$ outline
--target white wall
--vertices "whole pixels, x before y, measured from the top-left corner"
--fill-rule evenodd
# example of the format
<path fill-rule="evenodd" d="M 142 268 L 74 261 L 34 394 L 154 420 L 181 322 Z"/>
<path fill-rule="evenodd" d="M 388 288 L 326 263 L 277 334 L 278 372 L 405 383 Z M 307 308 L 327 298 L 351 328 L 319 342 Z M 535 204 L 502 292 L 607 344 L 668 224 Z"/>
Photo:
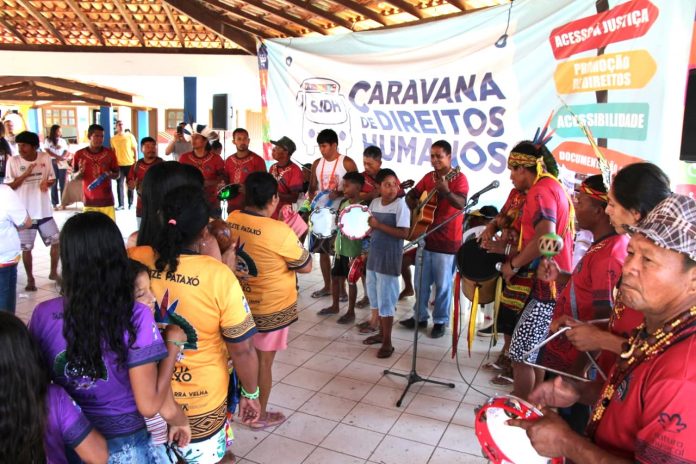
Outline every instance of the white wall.
<path fill-rule="evenodd" d="M 0 62 L 11 63 L 6 74 L 60 77 L 98 84 L 138 95 L 133 100 L 138 104 L 163 110 L 167 108 L 183 108 L 183 76 L 197 76 L 197 110 L 199 122 L 208 123 L 208 115 L 212 105 L 212 94 L 227 93 L 229 103 L 241 116 L 239 124 L 244 124 L 243 116 L 246 110 L 260 111 L 261 103 L 257 62 L 255 56 L 122 53 L 85 53 L 0 51 Z M 159 118 L 162 130 L 164 122 L 164 112 L 161 110 Z"/>

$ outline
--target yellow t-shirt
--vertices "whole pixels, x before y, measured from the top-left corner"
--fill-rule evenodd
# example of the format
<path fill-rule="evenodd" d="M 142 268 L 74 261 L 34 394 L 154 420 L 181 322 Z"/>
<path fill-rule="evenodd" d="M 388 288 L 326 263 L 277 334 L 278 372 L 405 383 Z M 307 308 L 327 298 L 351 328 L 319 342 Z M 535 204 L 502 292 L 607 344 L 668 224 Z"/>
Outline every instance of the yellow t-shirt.
<path fill-rule="evenodd" d="M 147 245 L 128 249 L 130 257 L 143 263 L 150 269 L 151 287 L 156 297 L 155 320 L 159 323 L 174 323 L 182 327 L 188 336 L 183 359 L 176 364 L 172 380 L 172 387 L 176 401 L 181 405 L 189 420 L 194 440 L 202 440 L 210 437 L 224 425 L 225 420 L 229 374 L 227 364 L 229 357 L 225 342 L 241 342 L 254 335 L 256 330 L 250 310 L 239 284 L 231 270 L 225 265 L 212 257 L 201 255 L 181 255 L 176 273 L 156 271 L 154 263 L 156 259 L 154 250 Z"/>
<path fill-rule="evenodd" d="M 297 301 L 296 274 L 294 270 L 303 267 L 311 258 L 308 251 L 302 246 L 293 230 L 283 222 L 244 211 L 232 211 L 227 220 L 231 225 L 231 235 L 237 243 L 237 269 L 235 273 L 249 302 L 256 325 L 259 332 L 268 332 L 281 329 L 297 320 Z"/>
<path fill-rule="evenodd" d="M 112 136 L 111 141 L 111 146 L 116 155 L 117 161 L 119 166 L 129 166 L 134 164 L 135 158 L 133 149 L 137 149 L 137 142 L 132 134 L 127 134 L 126 132 Z"/>

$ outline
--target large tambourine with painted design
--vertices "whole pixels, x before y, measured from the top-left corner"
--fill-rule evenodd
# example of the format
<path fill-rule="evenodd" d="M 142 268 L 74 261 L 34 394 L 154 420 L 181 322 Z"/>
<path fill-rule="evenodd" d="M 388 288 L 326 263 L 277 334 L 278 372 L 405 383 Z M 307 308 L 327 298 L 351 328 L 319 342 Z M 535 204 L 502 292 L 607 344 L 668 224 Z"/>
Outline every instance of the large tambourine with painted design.
<path fill-rule="evenodd" d="M 336 217 L 336 212 L 332 208 L 324 207 L 320 207 L 313 210 L 309 217 L 310 229 L 312 234 L 319 239 L 327 239 L 332 237 L 337 228 Z"/>
<path fill-rule="evenodd" d="M 483 406 L 477 410 L 475 422 L 475 433 L 486 456 L 492 464 L 565 464 L 565 459 L 561 457 L 555 458 L 549 458 L 541 456 L 534 450 L 525 430 L 519 427 L 507 425 L 507 420 L 514 419 L 534 420 L 543 416 L 542 412 L 526 401 L 511 395 L 490 397 Z"/>

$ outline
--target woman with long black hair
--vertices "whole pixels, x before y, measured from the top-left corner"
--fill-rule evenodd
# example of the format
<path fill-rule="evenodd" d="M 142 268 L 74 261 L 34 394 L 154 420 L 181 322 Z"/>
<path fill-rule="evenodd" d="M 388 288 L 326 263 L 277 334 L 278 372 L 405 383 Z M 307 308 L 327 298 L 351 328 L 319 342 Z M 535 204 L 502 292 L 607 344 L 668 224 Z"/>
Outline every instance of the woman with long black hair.
<path fill-rule="evenodd" d="M 152 418 L 158 411 L 170 425 L 170 439 L 186 444 L 189 438 L 188 423 L 180 408 L 174 403 L 170 385 L 170 380 L 185 337 L 184 331 L 175 326 L 168 326 L 161 337 L 150 308 L 134 301 L 133 278 L 120 231 L 114 222 L 101 212 L 87 212 L 70 217 L 61 231 L 61 255 L 63 266 L 63 296 L 40 304 L 35 309 L 29 327 L 39 343 L 54 381 L 64 387 L 76 401 L 92 423 L 107 439 L 111 462 L 155 463 L 143 416 Z"/>
<path fill-rule="evenodd" d="M 92 426 L 62 387 L 49 383 L 49 377 L 43 365 L 41 353 L 31 337 L 27 328 L 23 322 L 10 313 L 0 312 L 0 376 L 3 380 L 0 384 L 0 462 L 17 464 L 44 463 L 60 464 L 67 463 L 64 451 L 65 447 L 73 448 L 83 462 L 90 463 L 107 463 L 107 448 L 103 437 Z"/>
<path fill-rule="evenodd" d="M 257 355 L 252 343 L 252 336 L 257 332 L 252 315 L 239 283 L 230 268 L 236 261 L 232 247 L 222 255 L 222 261 L 202 253 L 208 242 L 216 242 L 208 231 L 209 207 L 202 188 L 195 186 L 183 186 L 172 191 L 164 197 L 159 212 L 164 226 L 152 245 L 134 247 L 129 250 L 130 256 L 150 268 L 151 286 L 157 301 L 156 320 L 160 323 L 180 325 L 187 335 L 183 357 L 176 365 L 172 386 L 178 402 L 182 404 L 191 423 L 192 442 L 188 447 L 179 446 L 183 455 L 196 455 L 198 464 L 212 464 L 231 461 L 230 453 L 226 453 L 226 412 L 229 375 L 227 361 L 231 358 L 242 385 L 239 415 L 243 423 L 251 423 L 260 417 Z"/>

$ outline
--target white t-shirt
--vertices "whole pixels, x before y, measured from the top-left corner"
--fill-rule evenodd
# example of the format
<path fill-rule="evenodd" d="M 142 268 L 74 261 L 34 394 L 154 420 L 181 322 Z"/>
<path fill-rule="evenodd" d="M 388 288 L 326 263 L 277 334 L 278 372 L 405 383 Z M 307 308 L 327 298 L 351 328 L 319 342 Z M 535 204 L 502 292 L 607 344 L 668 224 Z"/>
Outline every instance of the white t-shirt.
<path fill-rule="evenodd" d="M 23 224 L 27 216 L 27 212 L 15 191 L 8 186 L 0 184 L 0 264 L 5 264 L 18 261 L 21 252 L 19 235 L 16 226 Z"/>
<path fill-rule="evenodd" d="M 33 171 L 15 191 L 32 219 L 35 220 L 52 217 L 53 211 L 50 196 L 50 189 L 43 192 L 40 188 L 41 181 L 55 179 L 55 175 L 51 163 L 51 158 L 47 153 L 39 152 L 35 161 L 30 162 L 25 160 L 20 156 L 12 157 L 8 160 L 4 182 L 10 183 L 23 174 L 30 164 L 35 164 Z"/>
<path fill-rule="evenodd" d="M 58 138 L 57 144 L 53 144 L 47 137 L 44 144 L 44 150 L 52 154 L 60 156 L 66 156 L 66 152 L 69 148 L 67 142 L 62 138 Z M 57 161 L 59 169 L 68 169 L 68 164 L 66 159 L 61 161 Z"/>

